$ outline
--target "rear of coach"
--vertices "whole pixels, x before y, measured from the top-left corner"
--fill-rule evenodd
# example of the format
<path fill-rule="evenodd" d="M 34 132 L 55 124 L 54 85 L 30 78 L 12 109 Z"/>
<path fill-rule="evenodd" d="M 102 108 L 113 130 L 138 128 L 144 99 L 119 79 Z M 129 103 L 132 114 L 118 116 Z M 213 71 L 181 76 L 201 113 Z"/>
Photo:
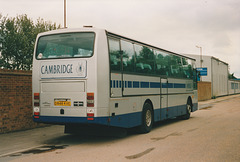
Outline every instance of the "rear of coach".
<path fill-rule="evenodd" d="M 108 46 L 107 42 L 106 31 L 102 29 L 86 28 L 82 28 L 80 29 L 64 29 L 42 33 L 37 36 L 33 59 L 32 83 L 33 111 L 33 120 L 40 123 L 61 124 L 67 125 L 76 124 L 98 124 L 107 125 L 109 112 L 108 108 L 109 92 L 109 83 Z"/>

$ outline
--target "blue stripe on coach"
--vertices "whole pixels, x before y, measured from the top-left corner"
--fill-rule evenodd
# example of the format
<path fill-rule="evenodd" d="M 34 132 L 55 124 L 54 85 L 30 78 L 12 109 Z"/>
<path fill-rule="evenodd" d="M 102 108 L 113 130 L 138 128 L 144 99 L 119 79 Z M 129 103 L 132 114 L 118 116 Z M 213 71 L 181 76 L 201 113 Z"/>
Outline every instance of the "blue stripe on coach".
<path fill-rule="evenodd" d="M 182 83 L 164 83 L 160 84 L 159 82 L 152 82 L 140 81 L 142 82 L 138 81 L 123 81 L 123 87 L 126 88 L 160 88 L 162 85 L 162 88 L 186 88 L 186 84 Z M 120 80 L 111 80 L 110 83 L 110 87 L 113 88 L 122 88 L 122 81 Z"/>

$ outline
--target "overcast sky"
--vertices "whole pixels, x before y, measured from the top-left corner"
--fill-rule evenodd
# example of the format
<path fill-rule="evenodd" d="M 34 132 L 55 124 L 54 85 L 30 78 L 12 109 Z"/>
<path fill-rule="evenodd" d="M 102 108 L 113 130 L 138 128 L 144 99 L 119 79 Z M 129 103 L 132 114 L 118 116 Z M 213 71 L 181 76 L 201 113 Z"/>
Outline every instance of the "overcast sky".
<path fill-rule="evenodd" d="M 203 55 L 208 55 L 213 56 L 229 64 L 231 73 L 240 78 L 240 0 L 67 0 L 67 26 L 70 28 L 82 27 L 84 25 L 91 25 L 100 28 L 104 28 L 112 32 L 126 36 L 140 41 L 149 44 L 178 53 L 185 54 L 193 54 L 200 55 L 200 50 L 195 45 L 201 46 L 203 50 Z M 40 17 L 47 21 L 55 22 L 63 26 L 63 0 L 0 0 L 0 13 L 4 16 L 15 17 L 16 15 L 27 14 L 34 22 Z"/>

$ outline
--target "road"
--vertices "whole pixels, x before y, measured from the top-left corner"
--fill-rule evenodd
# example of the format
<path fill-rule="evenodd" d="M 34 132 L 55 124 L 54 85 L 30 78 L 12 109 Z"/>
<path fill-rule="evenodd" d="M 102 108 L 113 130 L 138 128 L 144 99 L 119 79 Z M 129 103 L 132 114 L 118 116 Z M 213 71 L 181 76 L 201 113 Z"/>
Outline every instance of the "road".
<path fill-rule="evenodd" d="M 238 96 L 212 104 L 205 108 L 191 114 L 191 118 L 188 120 L 179 120 L 175 119 L 162 122 L 156 124 L 151 132 L 147 134 L 138 134 L 131 131 L 125 137 L 101 136 L 94 135 L 88 136 L 76 136 L 63 134 L 61 126 L 51 128 L 59 129 L 59 135 L 57 135 L 57 130 L 56 130 L 54 135 L 44 141 L 44 145 L 40 147 L 12 154 L 4 157 L 0 157 L 0 161 L 18 161 L 22 162 L 31 161 L 41 161 L 45 162 L 50 161 L 131 161 L 207 161 L 215 162 L 224 161 L 240 161 L 240 94 Z M 47 132 L 45 132 L 45 136 L 47 136 Z"/>

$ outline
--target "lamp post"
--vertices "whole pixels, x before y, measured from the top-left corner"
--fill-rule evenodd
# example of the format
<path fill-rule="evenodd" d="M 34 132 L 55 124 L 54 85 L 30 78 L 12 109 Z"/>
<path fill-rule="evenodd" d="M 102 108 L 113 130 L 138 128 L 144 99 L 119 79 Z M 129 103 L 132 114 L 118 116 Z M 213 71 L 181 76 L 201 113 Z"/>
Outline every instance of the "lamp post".
<path fill-rule="evenodd" d="M 66 21 L 66 0 L 64 0 L 64 28 L 67 28 Z"/>
<path fill-rule="evenodd" d="M 202 61 L 203 63 L 202 56 L 202 47 L 198 46 L 195 47 L 200 48 L 200 66 L 202 69 Z"/>

